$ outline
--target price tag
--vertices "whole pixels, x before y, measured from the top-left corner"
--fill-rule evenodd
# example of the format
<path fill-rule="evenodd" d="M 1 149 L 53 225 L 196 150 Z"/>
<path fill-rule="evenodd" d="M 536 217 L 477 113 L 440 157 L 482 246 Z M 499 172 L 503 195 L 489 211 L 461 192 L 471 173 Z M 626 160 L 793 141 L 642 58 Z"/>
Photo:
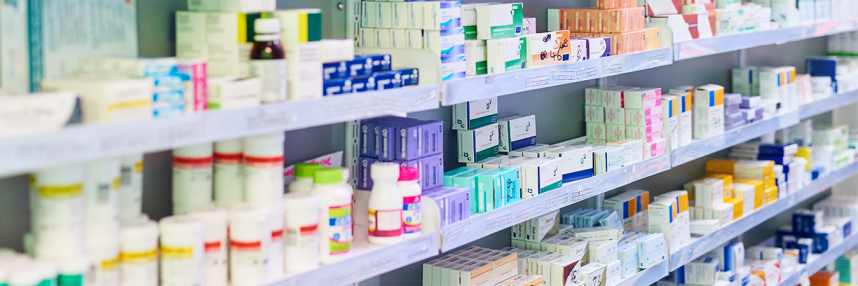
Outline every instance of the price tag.
<path fill-rule="evenodd" d="M 50 142 L 34 143 L 18 146 L 17 151 L 17 159 L 24 160 L 54 160 L 84 156 L 87 152 L 88 143 L 82 142 L 68 141 L 70 142 Z"/>
<path fill-rule="evenodd" d="M 451 245 L 455 242 L 464 237 L 468 235 L 472 232 L 472 226 L 470 222 L 468 222 L 463 224 L 456 226 L 452 228 L 444 229 L 442 233 L 442 238 L 443 240 L 442 245 Z"/>
<path fill-rule="evenodd" d="M 513 220 L 513 216 L 512 213 L 506 213 L 497 215 L 493 217 L 487 218 L 485 222 L 485 228 L 487 232 L 495 231 L 495 229 L 505 227 L 512 224 Z"/>
<path fill-rule="evenodd" d="M 597 77 L 599 73 L 597 66 L 593 66 L 591 67 L 585 68 L 577 72 L 577 78 L 581 80 L 590 78 Z"/>
<path fill-rule="evenodd" d="M 267 112 L 262 112 L 249 116 L 245 119 L 247 128 L 249 130 L 265 129 L 275 127 L 283 127 L 295 122 L 298 119 L 289 110 L 272 110 Z"/>
<path fill-rule="evenodd" d="M 605 76 L 615 74 L 623 73 L 623 63 L 617 63 L 613 64 L 607 65 L 603 67 L 603 76 Z"/>
<path fill-rule="evenodd" d="M 660 66 L 666 63 L 668 55 L 665 53 L 658 53 L 660 54 L 650 56 L 647 64 L 645 68 L 652 68 L 658 66 Z"/>
<path fill-rule="evenodd" d="M 553 73 L 552 80 L 559 81 L 572 81 L 576 80 L 576 72 L 574 71 L 554 71 Z"/>
<path fill-rule="evenodd" d="M 560 195 L 547 199 L 545 202 L 545 209 L 548 210 L 553 210 L 553 209 L 562 207 L 569 203 L 569 196 L 565 194 L 561 195 Z"/>
<path fill-rule="evenodd" d="M 544 86 L 549 84 L 549 76 L 547 75 L 538 75 L 540 76 L 529 77 L 525 79 L 525 87 L 529 87 L 527 88 L 533 87 Z"/>
<path fill-rule="evenodd" d="M 103 152 L 110 152 L 116 150 L 120 150 L 132 148 L 136 148 L 149 145 L 154 144 L 154 136 L 149 132 L 132 132 L 134 133 L 120 134 L 113 136 L 105 136 L 101 141 L 98 148 Z"/>
<path fill-rule="evenodd" d="M 536 204 L 529 207 L 525 208 L 521 210 L 516 213 L 516 219 L 517 221 L 521 221 L 532 218 L 538 215 L 540 211 L 540 204 Z"/>
<path fill-rule="evenodd" d="M 202 137 L 204 134 L 204 130 L 202 122 L 196 122 L 194 123 L 186 124 L 164 129 L 159 132 L 158 137 L 160 143 L 165 144 L 177 144 L 181 142 L 185 142 L 193 140 Z"/>

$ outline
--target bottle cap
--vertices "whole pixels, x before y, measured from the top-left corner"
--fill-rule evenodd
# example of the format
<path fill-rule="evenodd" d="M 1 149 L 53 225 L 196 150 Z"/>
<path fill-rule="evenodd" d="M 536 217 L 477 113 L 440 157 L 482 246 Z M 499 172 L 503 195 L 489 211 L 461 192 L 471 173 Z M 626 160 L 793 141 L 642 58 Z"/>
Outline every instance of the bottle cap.
<path fill-rule="evenodd" d="M 165 235 L 196 235 L 201 236 L 203 235 L 204 223 L 199 219 L 185 215 L 176 215 L 164 218 L 159 221 L 159 230 L 162 237 Z"/>
<path fill-rule="evenodd" d="M 314 174 L 314 184 L 335 184 L 342 183 L 343 172 L 341 168 L 322 168 L 317 170 Z"/>
<path fill-rule="evenodd" d="M 399 170 L 400 166 L 396 163 L 373 163 L 371 166 L 371 177 L 374 181 L 379 180 L 396 181 L 398 180 L 400 171 Z"/>
<path fill-rule="evenodd" d="M 77 256 L 63 260 L 58 263 L 58 269 L 60 274 L 65 275 L 78 275 L 88 273 L 90 264 L 86 256 L 80 255 L 82 256 Z"/>
<path fill-rule="evenodd" d="M 9 285 L 37 285 L 42 282 L 43 278 L 40 270 L 32 265 L 25 265 L 27 266 L 18 267 L 9 275 L 8 282 Z"/>
<path fill-rule="evenodd" d="M 297 178 L 313 178 L 315 171 L 324 167 L 318 163 L 297 163 L 294 168 L 294 176 Z"/>
<path fill-rule="evenodd" d="M 58 275 L 58 268 L 55 262 L 48 261 L 44 260 L 37 260 L 32 263 L 32 266 L 39 270 L 42 275 L 43 280 L 50 280 L 55 279 Z"/>
<path fill-rule="evenodd" d="M 158 225 L 153 221 L 141 221 L 143 220 L 132 223 L 127 223 L 122 225 L 120 231 L 120 238 L 122 247 L 129 247 L 132 249 L 142 249 L 152 247 L 157 247 L 158 243 Z"/>
<path fill-rule="evenodd" d="M 399 181 L 415 181 L 419 179 L 419 175 L 418 168 L 414 167 L 406 166 L 401 166 L 399 170 Z"/>
<path fill-rule="evenodd" d="M 275 18 L 259 18 L 255 19 L 254 26 L 254 33 L 271 34 L 275 34 L 280 33 L 281 27 L 279 19 Z"/>

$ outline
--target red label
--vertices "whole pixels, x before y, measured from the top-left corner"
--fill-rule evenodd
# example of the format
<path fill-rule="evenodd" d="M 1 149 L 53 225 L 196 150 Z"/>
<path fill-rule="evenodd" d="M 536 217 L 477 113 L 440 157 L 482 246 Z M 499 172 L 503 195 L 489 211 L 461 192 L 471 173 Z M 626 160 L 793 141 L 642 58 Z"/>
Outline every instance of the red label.
<path fill-rule="evenodd" d="M 222 241 L 215 241 L 213 242 L 206 242 L 205 245 L 205 252 L 215 252 L 220 251 L 222 243 L 220 242 Z"/>
<path fill-rule="evenodd" d="M 377 210 L 369 209 L 369 235 L 377 237 L 392 237 L 401 236 L 403 232 L 402 225 L 402 209 L 392 210 Z"/>
<path fill-rule="evenodd" d="M 243 160 L 243 153 L 214 153 L 214 162 L 217 164 L 225 164 L 234 165 L 241 164 Z"/>
<path fill-rule="evenodd" d="M 179 168 L 189 169 L 196 168 L 210 168 L 212 164 L 212 157 L 185 157 L 173 156 L 173 166 Z"/>
<path fill-rule="evenodd" d="M 250 242 L 246 242 L 230 241 L 230 246 L 232 249 L 244 251 L 259 250 L 260 250 L 262 246 L 262 242 L 260 241 Z"/>
<path fill-rule="evenodd" d="M 283 235 L 283 229 L 279 229 L 281 230 L 276 230 L 272 231 L 272 240 L 278 240 L 282 239 Z"/>
<path fill-rule="evenodd" d="M 308 226 L 304 226 L 300 227 L 300 233 L 303 234 L 308 234 L 315 233 L 318 229 L 318 225 L 310 225 Z"/>
<path fill-rule="evenodd" d="M 278 166 L 282 167 L 284 158 L 283 156 L 258 157 L 254 156 L 245 156 L 245 163 L 247 166 L 260 167 L 274 167 Z"/>

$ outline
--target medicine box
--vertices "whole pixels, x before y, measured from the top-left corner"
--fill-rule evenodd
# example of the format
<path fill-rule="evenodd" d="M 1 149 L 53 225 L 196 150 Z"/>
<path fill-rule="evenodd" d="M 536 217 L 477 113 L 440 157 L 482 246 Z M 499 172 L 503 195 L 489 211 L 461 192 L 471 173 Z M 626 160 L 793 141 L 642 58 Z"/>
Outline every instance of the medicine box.
<path fill-rule="evenodd" d="M 488 70 L 487 63 L 487 57 L 486 40 L 465 40 L 464 52 L 465 52 L 467 62 L 466 73 L 469 76 L 486 74 Z"/>
<path fill-rule="evenodd" d="M 462 27 L 461 26 L 461 10 L 460 1 L 435 1 L 431 2 L 425 2 L 421 3 L 423 12 L 422 17 L 423 22 L 422 29 L 427 30 L 442 30 Z"/>
<path fill-rule="evenodd" d="M 598 147 L 594 148 L 594 162 L 595 174 L 600 174 L 610 172 L 622 168 L 624 165 L 624 148 L 604 146 L 606 147 Z"/>
<path fill-rule="evenodd" d="M 625 91 L 623 98 L 624 108 L 631 108 L 644 109 L 659 106 L 661 105 L 661 88 L 640 88 L 635 90 Z"/>
<path fill-rule="evenodd" d="M 663 137 L 663 125 L 660 121 L 659 123 L 642 126 L 626 126 L 626 138 L 631 139 L 639 139 L 645 142 L 649 143 L 654 141 Z"/>
<path fill-rule="evenodd" d="M 651 142 L 644 143 L 644 153 L 643 160 L 647 159 L 661 155 L 666 153 L 668 149 L 666 140 L 662 138 L 656 139 Z"/>
<path fill-rule="evenodd" d="M 619 108 L 624 108 L 624 92 L 639 89 L 636 87 L 627 87 L 620 86 L 616 87 L 611 87 L 603 89 L 601 93 L 603 97 L 602 101 L 602 105 L 606 107 Z"/>
<path fill-rule="evenodd" d="M 618 240 L 604 240 L 600 241 L 596 241 L 589 244 L 589 253 L 590 257 L 588 261 L 602 263 L 606 264 L 617 260 L 617 244 Z"/>
<path fill-rule="evenodd" d="M 439 57 L 448 57 L 465 54 L 465 45 L 464 30 L 461 28 L 452 28 L 454 29 L 436 30 L 425 30 L 423 34 L 424 49 L 432 51 Z"/>
<path fill-rule="evenodd" d="M 580 272 L 581 269 L 583 269 L 582 265 L 581 256 L 562 256 L 562 257 L 549 261 L 550 268 L 548 273 L 543 273 L 544 276 L 550 276 L 550 284 L 546 284 L 552 286 L 556 285 L 561 286 L 565 285 L 567 281 L 570 281 L 576 283 L 583 281 L 582 276 L 576 274 Z"/>
<path fill-rule="evenodd" d="M 152 78 L 134 79 L 105 79 L 71 78 L 59 80 L 43 80 L 40 87 L 44 91 L 71 91 L 76 93 L 80 96 L 82 117 L 82 123 L 88 123 L 125 122 L 145 120 L 152 118 L 153 114 L 152 102 L 154 93 L 153 89 L 154 85 Z"/>
<path fill-rule="evenodd" d="M 722 134 L 724 131 L 724 111 L 723 100 L 724 88 L 720 86 L 712 84 L 708 84 L 695 89 L 694 100 L 694 138 L 699 139 L 703 139 Z"/>
<path fill-rule="evenodd" d="M 519 36 L 514 37 L 486 40 L 488 74 L 518 70 L 526 68 L 527 62 L 527 54 L 526 41 L 527 37 Z"/>
<path fill-rule="evenodd" d="M 607 145 L 608 146 L 622 147 L 624 151 L 624 165 L 630 165 L 634 163 L 638 162 L 644 159 L 642 150 L 643 144 L 641 140 L 627 139 L 618 141 L 608 142 Z"/>
<path fill-rule="evenodd" d="M 605 113 L 605 107 L 589 105 L 585 105 L 585 122 L 603 123 L 607 123 Z M 622 122 L 617 123 L 613 122 L 609 122 L 616 124 L 622 124 Z"/>
<path fill-rule="evenodd" d="M 566 235 L 575 236 L 573 237 L 586 239 L 592 243 L 592 242 L 596 241 L 609 240 L 613 239 L 616 240 L 620 238 L 619 233 L 616 229 L 609 227 L 600 227 L 578 228 L 567 230 Z"/>
<path fill-rule="evenodd" d="M 585 51 L 587 52 L 586 59 L 594 59 L 603 58 L 611 56 L 611 51 L 612 43 L 610 37 L 583 37 L 578 40 L 582 41 L 585 46 Z"/>
<path fill-rule="evenodd" d="M 621 124 L 606 124 L 606 140 L 609 142 L 621 141 L 626 139 L 626 126 Z"/>
<path fill-rule="evenodd" d="M 491 98 L 481 99 L 453 105 L 453 129 L 460 130 L 470 130 L 496 123 L 498 119 L 497 114 L 497 100 L 496 96 Z"/>
<path fill-rule="evenodd" d="M 561 158 L 542 158 L 521 166 L 522 198 L 526 199 L 539 194 L 553 190 L 561 186 L 562 182 L 562 173 L 559 173 Z"/>
<path fill-rule="evenodd" d="M 586 135 L 587 139 L 607 140 L 607 127 L 605 123 L 586 122 Z"/>
<path fill-rule="evenodd" d="M 511 37 L 518 37 L 523 35 L 523 7 L 522 3 L 508 3 L 506 4 L 501 4 L 481 5 L 476 7 L 477 25 L 477 39 L 499 39 Z"/>
<path fill-rule="evenodd" d="M 575 55 L 572 54 L 572 51 L 580 51 L 579 47 L 572 47 L 570 41 L 569 31 L 563 30 L 558 31 L 539 33 L 526 35 L 526 52 L 527 68 L 540 67 L 554 65 L 570 61 L 574 61 Z"/>
<path fill-rule="evenodd" d="M 632 126 L 644 126 L 656 124 L 662 124 L 663 109 L 660 105 L 660 101 L 658 106 L 646 108 L 625 108 L 625 124 Z"/>
<path fill-rule="evenodd" d="M 504 200 L 503 190 L 504 192 L 502 173 L 500 170 L 493 170 L 488 172 L 480 173 L 477 177 L 477 188 L 478 190 L 476 199 L 477 201 L 477 213 L 483 213 L 493 210 L 498 207 L 503 206 Z"/>
<path fill-rule="evenodd" d="M 500 137 L 499 146 L 499 152 L 507 152 L 536 144 L 536 132 L 535 115 L 519 115 L 517 116 L 503 118 L 498 120 Z"/>
<path fill-rule="evenodd" d="M 593 176 L 593 154 L 592 147 L 586 146 L 571 146 L 565 148 L 546 152 L 547 157 L 560 157 L 560 169 L 559 171 L 562 175 L 562 181 L 564 184 L 591 177 Z"/>
<path fill-rule="evenodd" d="M 666 260 L 667 253 L 666 252 L 666 245 L 664 235 L 660 233 L 646 235 L 640 238 L 636 241 L 638 247 L 639 267 L 643 269 L 649 268 L 658 264 Z"/>
<path fill-rule="evenodd" d="M 584 266 L 580 269 L 581 280 L 584 282 L 584 286 L 600 286 L 604 285 L 604 277 L 606 269 L 606 265 L 602 263 L 591 263 Z M 556 285 L 562 285 L 562 284 L 556 284 Z M 551 285 L 554 286 L 555 284 Z"/>
<path fill-rule="evenodd" d="M 482 160 L 498 154 L 498 143 L 497 124 L 493 124 L 472 130 L 459 130 L 458 133 L 459 157 L 459 161 L 463 163 L 468 162 L 474 162 Z"/>
<path fill-rule="evenodd" d="M 717 258 L 709 257 L 702 257 L 688 263 L 684 266 L 685 276 L 685 282 L 689 284 L 712 285 L 716 282 L 716 273 L 720 271 L 719 262 Z"/>

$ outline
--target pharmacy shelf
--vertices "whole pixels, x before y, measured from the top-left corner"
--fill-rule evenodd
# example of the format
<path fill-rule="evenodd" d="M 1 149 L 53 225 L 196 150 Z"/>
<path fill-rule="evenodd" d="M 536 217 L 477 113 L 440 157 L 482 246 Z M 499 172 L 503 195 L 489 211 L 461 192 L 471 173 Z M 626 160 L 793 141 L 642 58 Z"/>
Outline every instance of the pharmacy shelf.
<path fill-rule="evenodd" d="M 626 279 L 624 279 L 614 286 L 632 286 L 647 285 L 651 285 L 655 283 L 662 278 L 669 274 L 669 264 L 665 261 L 653 267 L 648 268 L 639 272 L 633 276 Z"/>
<path fill-rule="evenodd" d="M 858 173 L 858 163 L 854 163 L 815 180 L 800 190 L 752 212 L 714 232 L 701 237 L 692 237 L 692 241 L 671 255 L 670 264 L 672 271 L 705 254 L 711 250 L 726 243 L 741 234 L 777 215 L 818 194 L 838 183 Z"/>
<path fill-rule="evenodd" d="M 676 43 L 674 46 L 674 60 L 677 61 L 745 49 L 775 44 L 779 44 L 811 38 L 835 34 L 850 31 L 858 30 L 858 18 L 851 18 L 828 21 L 821 23 L 792 27 L 727 35 L 692 40 Z"/>
<path fill-rule="evenodd" d="M 808 264 L 798 266 L 796 270 L 789 274 L 782 274 L 781 282 L 777 285 L 788 286 L 793 286 L 799 284 L 801 276 L 805 275 L 809 276 L 823 269 L 827 265 L 832 262 L 852 248 L 858 245 L 858 234 L 853 234 L 841 243 L 820 254 L 811 254 L 808 258 Z"/>
<path fill-rule="evenodd" d="M 714 153 L 721 150 L 750 140 L 761 136 L 799 123 L 799 112 L 793 111 L 781 115 L 743 126 L 724 132 L 723 134 L 704 139 L 693 141 L 691 144 L 672 150 L 672 166 L 677 166 L 691 161 Z"/>
<path fill-rule="evenodd" d="M 0 139 L 0 177 L 18 174 L 50 166 L 87 161 L 100 158 L 165 150 L 190 145 L 275 132 L 293 130 L 382 116 L 393 115 L 403 116 L 407 113 L 438 108 L 438 85 L 428 85 L 389 90 L 328 97 L 317 100 L 284 102 L 243 109 L 202 112 L 177 117 L 125 123 L 75 126 L 53 132 Z"/>
<path fill-rule="evenodd" d="M 518 223 L 558 210 L 563 207 L 573 204 L 650 176 L 668 170 L 671 164 L 666 153 L 607 173 L 567 184 L 555 190 L 499 208 L 484 214 L 475 215 L 467 219 L 448 226 L 441 229 L 441 251 L 445 252 L 487 236 Z"/>
<path fill-rule="evenodd" d="M 804 119 L 848 105 L 853 103 L 858 102 L 858 91 L 851 91 L 845 93 L 833 95 L 827 98 L 818 100 L 808 104 L 802 105 L 800 109 L 800 119 Z"/>
<path fill-rule="evenodd" d="M 470 101 L 512 94 L 566 84 L 591 80 L 599 78 L 633 72 L 672 64 L 672 47 L 668 47 L 642 52 L 612 56 L 604 58 L 537 68 L 532 68 L 509 72 L 468 77 L 443 82 L 441 105 L 448 106 Z"/>
<path fill-rule="evenodd" d="M 418 237 L 395 244 L 384 246 L 373 245 L 368 242 L 366 227 L 356 227 L 351 257 L 329 265 L 323 265 L 316 269 L 300 274 L 289 274 L 265 285 L 270 286 L 322 285 L 350 285 L 397 269 L 426 259 L 438 254 L 438 231 L 424 233 Z"/>

